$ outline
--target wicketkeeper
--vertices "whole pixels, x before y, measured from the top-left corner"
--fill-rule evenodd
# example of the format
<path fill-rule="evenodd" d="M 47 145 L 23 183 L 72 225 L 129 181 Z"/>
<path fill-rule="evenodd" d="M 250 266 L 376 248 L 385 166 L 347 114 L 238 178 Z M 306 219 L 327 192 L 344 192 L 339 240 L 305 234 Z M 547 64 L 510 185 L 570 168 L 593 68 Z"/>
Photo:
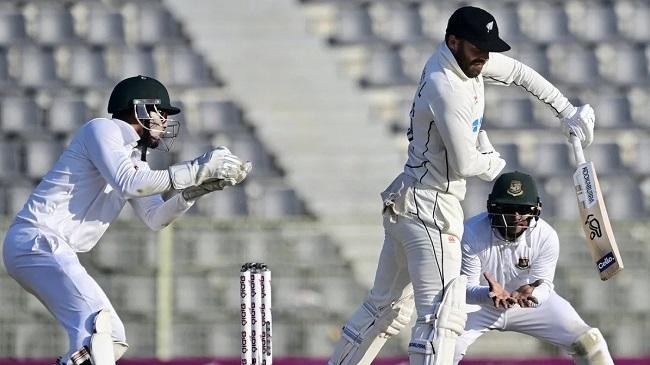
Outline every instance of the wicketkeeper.
<path fill-rule="evenodd" d="M 242 182 L 251 170 L 251 163 L 243 161 L 224 147 L 218 147 L 192 160 L 173 165 L 166 170 L 151 170 L 146 160 L 147 149 L 167 146 L 166 142 L 176 137 L 179 124 L 168 116 L 180 113 L 180 109 L 171 105 L 168 91 L 158 80 L 144 76 L 136 76 L 121 81 L 114 88 L 107 104 L 111 118 L 95 118 L 84 124 L 73 137 L 69 145 L 32 193 L 7 232 L 3 248 L 4 263 L 8 272 L 20 285 L 39 299 L 69 334 L 69 350 L 56 361 L 61 365 L 113 365 L 124 353 L 128 347 L 124 326 L 104 292 L 80 263 L 76 253 L 92 249 L 128 201 L 138 216 L 152 231 L 164 228 L 189 209 L 198 197 Z M 165 201 L 160 194 L 172 190 L 179 192 Z"/>

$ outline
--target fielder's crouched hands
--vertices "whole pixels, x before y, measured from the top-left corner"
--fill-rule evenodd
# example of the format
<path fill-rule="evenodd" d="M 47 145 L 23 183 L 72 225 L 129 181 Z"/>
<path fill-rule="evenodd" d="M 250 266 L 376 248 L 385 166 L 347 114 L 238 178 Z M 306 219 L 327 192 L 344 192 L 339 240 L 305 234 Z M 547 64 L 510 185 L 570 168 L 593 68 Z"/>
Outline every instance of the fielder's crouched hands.
<path fill-rule="evenodd" d="M 489 287 L 489 296 L 492 300 L 495 307 L 498 308 L 508 309 L 512 307 L 516 302 L 510 295 L 503 287 L 500 283 L 498 283 L 492 274 L 488 272 L 484 272 L 483 275 L 488 283 Z"/>
<path fill-rule="evenodd" d="M 186 161 L 173 165 L 168 168 L 172 186 L 177 190 L 182 190 L 194 186 L 198 186 L 209 179 L 217 179 L 228 180 L 233 185 L 243 180 L 251 169 L 250 162 L 244 162 L 238 157 L 232 154 L 228 148 L 220 146 L 198 157 L 191 161 Z"/>
<path fill-rule="evenodd" d="M 588 103 L 579 107 L 570 106 L 568 111 L 564 111 L 561 116 L 561 127 L 563 132 L 569 141 L 570 142 L 571 135 L 575 135 L 581 142 L 583 148 L 588 147 L 593 141 L 594 136 L 595 114 L 594 110 Z"/>
<path fill-rule="evenodd" d="M 538 299 L 532 295 L 535 288 L 543 283 L 543 279 L 539 279 L 532 283 L 524 285 L 520 287 L 516 290 L 509 294 L 513 298 L 521 308 L 536 307 L 539 303 Z"/>

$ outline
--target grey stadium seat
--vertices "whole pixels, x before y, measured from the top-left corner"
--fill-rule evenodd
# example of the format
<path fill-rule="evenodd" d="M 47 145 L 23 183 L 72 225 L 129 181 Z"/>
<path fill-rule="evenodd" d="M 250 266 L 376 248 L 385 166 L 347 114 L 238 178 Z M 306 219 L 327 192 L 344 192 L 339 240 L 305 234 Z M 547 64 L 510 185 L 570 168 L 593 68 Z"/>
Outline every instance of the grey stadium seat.
<path fill-rule="evenodd" d="M 571 173 L 569 173 L 562 176 L 558 176 L 547 179 L 543 184 L 543 188 L 546 192 L 546 196 L 542 199 L 543 208 L 548 210 L 554 218 L 569 219 L 579 219 L 580 216 L 577 204 L 576 195 Z M 547 217 L 550 215 L 544 215 Z"/>
<path fill-rule="evenodd" d="M 636 144 L 634 149 L 635 153 L 634 157 L 630 163 L 630 168 L 637 174 L 641 175 L 650 176 L 650 140 L 646 139 L 640 139 Z"/>
<path fill-rule="evenodd" d="M 231 101 L 220 101 L 212 100 L 199 102 L 198 106 L 200 131 L 209 134 L 216 134 L 220 133 L 231 134 L 242 131 L 243 127 L 242 122 L 242 111 Z"/>
<path fill-rule="evenodd" d="M 589 146 L 585 153 L 588 159 L 594 162 L 599 176 L 610 175 L 622 175 L 629 172 L 624 165 L 621 156 L 621 151 L 619 146 L 617 143 L 599 142 L 595 142 Z"/>
<path fill-rule="evenodd" d="M 31 178 L 40 178 L 45 175 L 58 159 L 63 149 L 60 143 L 53 139 L 37 138 L 31 138 L 26 140 L 24 145 L 25 153 L 25 175 Z"/>
<path fill-rule="evenodd" d="M 9 57 L 15 59 L 15 63 L 16 73 L 15 77 L 21 86 L 40 89 L 57 87 L 61 86 L 62 82 L 57 74 L 57 67 L 53 51 L 49 49 L 42 48 L 31 45 L 14 46 L 9 49 Z"/>
<path fill-rule="evenodd" d="M 42 112 L 38 105 L 33 99 L 24 97 L 5 97 L 0 100 L 0 123 L 1 129 L 4 133 L 25 135 L 37 132 L 42 132 Z"/>
<path fill-rule="evenodd" d="M 568 33 L 568 17 L 563 7 L 553 3 L 549 2 L 533 0 L 521 1 L 517 3 L 522 31 L 526 36 L 536 42 L 546 44 L 566 41 Z"/>
<path fill-rule="evenodd" d="M 405 74 L 398 47 L 377 45 L 370 48 L 369 59 L 359 83 L 363 87 L 385 87 L 403 84 L 415 84 L 415 81 L 409 80 Z"/>
<path fill-rule="evenodd" d="M 15 44 L 20 44 L 26 41 L 27 37 L 25 19 L 21 11 L 12 4 L 1 4 L 3 5 L 0 9 L 0 45 L 5 46 Z"/>
<path fill-rule="evenodd" d="M 27 6 L 35 8 L 35 22 L 34 31 L 32 35 L 36 42 L 42 45 L 53 46 L 78 42 L 79 40 L 75 33 L 74 26 L 74 19 L 68 8 L 63 4 L 56 2 L 42 2 L 37 5 L 34 2 Z"/>
<path fill-rule="evenodd" d="M 221 191 L 204 196 L 199 200 L 197 201 L 196 206 L 199 213 L 211 217 L 239 217 L 249 215 L 249 210 L 245 186 L 236 186 L 234 187 L 229 187 Z"/>
<path fill-rule="evenodd" d="M 125 22 L 131 25 L 131 31 L 127 36 L 133 44 L 144 46 L 153 46 L 159 44 L 168 44 L 180 41 L 180 33 L 178 25 L 167 9 L 158 1 L 135 1 L 127 3 L 123 9 L 123 14 L 125 14 Z"/>
<path fill-rule="evenodd" d="M 467 179 L 467 189 L 465 198 L 461 203 L 466 219 L 482 212 L 486 211 L 488 196 L 492 189 L 492 183 L 486 182 L 474 177 Z"/>
<path fill-rule="evenodd" d="M 189 47 L 180 46 L 174 47 L 160 47 L 158 51 L 162 56 L 163 62 L 166 66 L 160 67 L 168 72 L 158 72 L 159 78 L 167 85 L 171 86 L 186 87 L 209 86 L 216 82 L 208 66 L 201 55 Z"/>
<path fill-rule="evenodd" d="M 107 61 L 110 65 L 109 72 L 113 79 L 119 80 L 137 75 L 156 77 L 156 65 L 153 53 L 147 49 L 136 47 L 115 46 L 109 48 L 106 52 Z"/>
<path fill-rule="evenodd" d="M 568 144 L 561 142 L 540 142 L 535 147 L 534 159 L 528 163 L 525 166 L 528 171 L 534 171 L 537 177 L 564 175 L 573 171 L 574 167 L 573 153 Z"/>
<path fill-rule="evenodd" d="M 0 180 L 6 181 L 10 181 L 21 175 L 21 146 L 19 141 L 15 139 L 10 139 L 2 138 L 0 141 Z"/>
<path fill-rule="evenodd" d="M 118 10 L 111 8 L 100 2 L 90 2 L 86 7 L 87 12 L 86 29 L 83 35 L 84 39 L 88 44 L 100 46 L 120 45 L 125 43 L 125 38 L 123 17 Z"/>
<path fill-rule="evenodd" d="M 596 119 L 595 128 L 629 128 L 633 127 L 632 115 L 630 103 L 628 97 L 624 93 L 612 88 L 602 87 L 596 90 L 583 94 L 581 99 L 589 103 L 594 107 Z"/>
<path fill-rule="evenodd" d="M 602 2 L 582 0 L 573 0 L 566 3 L 565 7 L 569 20 L 569 28 L 576 37 L 584 42 L 596 43 L 600 42 L 613 40 L 618 38 L 617 21 L 615 12 L 612 4 L 608 2 Z"/>
<path fill-rule="evenodd" d="M 486 111 L 486 122 L 491 126 L 495 126 L 501 128 L 535 128 L 535 118 L 533 112 L 533 104 L 528 94 L 516 89 L 517 94 L 505 91 L 501 93 L 501 97 L 496 104 L 489 105 Z"/>
<path fill-rule="evenodd" d="M 423 32 L 422 20 L 419 14 L 419 2 L 388 2 L 386 3 L 375 3 L 372 7 L 377 7 L 382 6 L 387 16 L 386 22 L 381 30 L 382 36 L 388 41 L 396 44 L 400 44 L 418 42 L 424 42 L 426 37 Z"/>
<path fill-rule="evenodd" d="M 625 86 L 641 84 L 645 84 L 648 80 L 648 75 L 647 64 L 643 48 L 632 44 L 616 42 L 618 43 L 607 43 L 599 44 L 596 49 L 596 54 L 598 61 L 599 74 L 606 80 L 617 85 Z"/>
<path fill-rule="evenodd" d="M 646 43 L 650 41 L 650 4 L 644 0 L 617 0 L 614 4 L 615 11 L 617 16 L 617 22 L 619 31 L 622 36 L 634 42 Z"/>
<path fill-rule="evenodd" d="M 70 135 L 77 131 L 82 124 L 88 121 L 88 108 L 84 101 L 78 98 L 68 97 L 58 97 L 53 99 L 47 112 L 46 120 L 45 120 L 48 131 L 52 133 Z"/>
<path fill-rule="evenodd" d="M 599 176 L 599 180 L 604 199 L 610 219 L 615 220 L 636 219 L 647 216 L 649 212 L 644 211 L 644 197 L 642 192 L 639 187 L 638 183 L 632 178 L 625 176 Z"/>
<path fill-rule="evenodd" d="M 582 87 L 597 84 L 599 80 L 598 62 L 594 51 L 581 43 L 567 43 L 563 44 L 553 44 L 548 48 L 547 53 L 549 61 L 549 67 L 550 75 L 553 80 L 558 80 L 570 85 Z"/>
<path fill-rule="evenodd" d="M 331 35 L 329 39 L 330 44 L 338 45 L 341 44 L 355 44 L 367 42 L 376 39 L 372 26 L 372 20 L 369 13 L 367 4 L 342 3 L 337 6 L 335 32 Z"/>
<path fill-rule="evenodd" d="M 66 80 L 72 87 L 89 88 L 110 87 L 112 83 L 107 74 L 106 64 L 103 53 L 101 50 L 83 46 L 75 46 L 70 49 L 70 57 L 68 74 Z"/>

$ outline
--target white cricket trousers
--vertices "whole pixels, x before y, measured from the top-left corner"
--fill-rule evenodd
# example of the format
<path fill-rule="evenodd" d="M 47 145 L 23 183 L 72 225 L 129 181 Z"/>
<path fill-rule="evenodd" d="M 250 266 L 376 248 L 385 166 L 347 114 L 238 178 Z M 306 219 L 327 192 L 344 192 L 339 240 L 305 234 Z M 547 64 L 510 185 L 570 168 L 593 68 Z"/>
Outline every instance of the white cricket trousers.
<path fill-rule="evenodd" d="M 80 263 L 76 254 L 67 244 L 53 245 L 31 225 L 23 224 L 15 224 L 10 227 L 5 237 L 3 248 L 3 258 L 7 273 L 25 289 L 39 299 L 68 333 L 70 350 L 61 358 L 64 364 L 71 354 L 88 345 L 92 333 L 95 314 L 105 308 L 110 309 L 112 321 L 112 336 L 115 341 L 126 342 L 124 326 L 111 304 L 105 293 Z"/>
<path fill-rule="evenodd" d="M 438 229 L 426 226 L 416 218 L 398 216 L 392 221 L 389 215 L 385 213 L 384 222 L 385 238 L 379 260 L 373 287 L 370 291 L 368 298 L 377 308 L 386 306 L 397 300 L 405 293 L 410 293 L 408 286 L 412 283 L 416 312 L 419 320 L 435 312 L 434 303 L 441 300 L 443 286 L 460 274 L 461 257 L 460 238 L 443 233 Z"/>
<path fill-rule="evenodd" d="M 465 332 L 457 339 L 454 364 L 458 363 L 464 356 L 469 346 L 488 330 L 513 331 L 529 335 L 557 346 L 570 353 L 572 352 L 571 346 L 582 334 L 591 329 L 578 314 L 569 302 L 553 291 L 548 299 L 536 308 L 523 308 L 516 306 L 507 310 L 497 309 L 492 306 L 481 306 L 480 310 L 468 313 L 468 317 L 465 328 Z"/>

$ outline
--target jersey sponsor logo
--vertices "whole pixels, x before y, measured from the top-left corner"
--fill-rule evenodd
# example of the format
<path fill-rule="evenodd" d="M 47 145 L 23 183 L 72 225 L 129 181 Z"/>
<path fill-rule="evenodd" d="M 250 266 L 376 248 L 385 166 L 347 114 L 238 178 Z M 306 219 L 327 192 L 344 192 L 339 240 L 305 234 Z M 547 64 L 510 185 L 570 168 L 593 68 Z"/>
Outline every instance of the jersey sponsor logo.
<path fill-rule="evenodd" d="M 591 240 L 594 240 L 597 236 L 598 238 L 602 237 L 602 233 L 601 226 L 599 221 L 593 214 L 589 214 L 586 219 L 584 223 L 589 229 L 590 230 L 590 234 L 589 236 Z"/>
<path fill-rule="evenodd" d="M 521 181 L 517 180 L 511 180 L 509 188 L 507 189 L 507 193 L 512 196 L 515 197 L 521 196 L 524 193 Z"/>
<path fill-rule="evenodd" d="M 478 133 L 478 130 L 479 132 L 481 126 L 482 120 L 481 118 L 474 120 L 471 124 L 472 128 L 472 132 L 474 133 Z"/>
<path fill-rule="evenodd" d="M 523 257 L 525 258 L 520 258 L 519 257 L 518 262 L 515 266 L 519 269 L 524 270 L 529 268 L 530 267 L 529 258 L 527 258 Z"/>
<path fill-rule="evenodd" d="M 603 272 L 613 264 L 617 261 L 616 260 L 612 252 L 609 252 L 609 253 L 597 261 L 597 267 L 599 271 L 599 272 Z"/>

